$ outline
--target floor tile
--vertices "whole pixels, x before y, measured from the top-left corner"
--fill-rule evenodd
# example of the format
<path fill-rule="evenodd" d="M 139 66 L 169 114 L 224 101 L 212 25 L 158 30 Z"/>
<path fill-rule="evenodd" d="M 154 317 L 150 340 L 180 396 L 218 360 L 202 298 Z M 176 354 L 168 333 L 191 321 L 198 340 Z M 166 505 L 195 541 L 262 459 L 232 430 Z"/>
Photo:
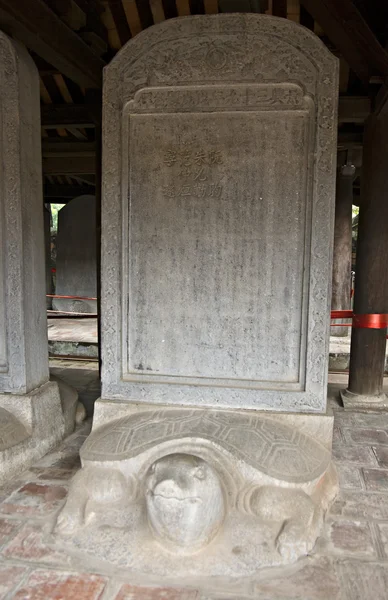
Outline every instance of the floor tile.
<path fill-rule="evenodd" d="M 33 515 L 38 516 L 47 515 L 61 505 L 68 491 L 61 486 L 49 485 L 39 483 L 29 482 L 11 494 L 0 506 L 0 513 L 7 514 L 32 516 Z"/>
<path fill-rule="evenodd" d="M 340 562 L 337 567 L 340 576 L 343 589 L 343 595 L 345 600 L 387 600 L 388 580 L 388 570 L 385 566 L 372 563 L 352 562 Z"/>
<path fill-rule="evenodd" d="M 19 584 L 27 572 L 27 568 L 20 566 L 16 566 L 4 564 L 0 564 L 0 600 L 5 599 L 8 594 Z"/>
<path fill-rule="evenodd" d="M 369 491 L 388 492 L 388 470 L 372 469 L 363 469 L 363 474 L 365 482 L 366 488 Z M 388 501 L 388 495 L 387 497 L 387 503 Z"/>
<path fill-rule="evenodd" d="M 362 490 L 362 483 L 360 471 L 358 468 L 353 465 L 348 465 L 341 463 L 337 463 L 336 465 L 339 478 L 340 487 L 343 489 L 357 489 Z"/>
<path fill-rule="evenodd" d="M 363 520 L 373 519 L 380 520 L 388 520 L 388 496 L 380 493 L 369 494 L 364 492 L 341 490 L 338 496 L 330 509 L 330 515 L 344 517 L 348 519 Z"/>
<path fill-rule="evenodd" d="M 115 600 L 197 600 L 198 596 L 198 592 L 194 590 L 185 589 L 169 588 L 165 587 L 161 588 L 157 587 L 141 587 L 124 584 L 116 596 Z"/>
<path fill-rule="evenodd" d="M 318 561 L 311 560 L 295 572 L 280 578 L 275 578 L 266 582 L 257 583 L 254 587 L 254 598 L 258 600 L 342 600 L 341 595 L 341 590 L 336 572 L 332 563 L 329 559 L 322 558 Z"/>
<path fill-rule="evenodd" d="M 376 458 L 378 465 L 383 468 L 388 468 L 388 447 L 376 446 L 375 445 L 372 449 Z"/>
<path fill-rule="evenodd" d="M 388 445 L 388 432 L 384 430 L 380 429 L 367 429 L 353 428 L 351 429 L 342 427 L 342 431 L 346 443 L 353 444 L 383 445 Z"/>
<path fill-rule="evenodd" d="M 328 542 L 327 549 L 336 552 L 347 554 L 352 554 L 360 556 L 376 557 L 376 552 L 374 546 L 371 530 L 368 522 L 351 521 L 345 520 L 338 520 L 327 524 L 326 529 Z"/>
<path fill-rule="evenodd" d="M 334 444 L 333 447 L 333 457 L 335 461 L 348 462 L 368 466 L 377 466 L 376 462 L 377 462 L 376 456 L 374 454 L 372 448 L 368 447 L 360 446 L 351 446 L 344 444 Z M 388 454 L 388 446 L 386 449 Z"/>
<path fill-rule="evenodd" d="M 30 575 L 25 583 L 14 596 L 12 600 L 100 600 L 102 596 L 106 583 L 106 579 L 97 575 L 81 574 L 75 574 L 64 572 L 45 570 L 40 569 L 35 571 Z"/>
<path fill-rule="evenodd" d="M 18 530 L 20 526 L 20 522 L 13 520 L 0 518 L 0 547 L 6 543 L 15 535 Z"/>
<path fill-rule="evenodd" d="M 68 566 L 71 559 L 66 554 L 52 548 L 45 540 L 45 533 L 40 525 L 32 524 L 25 524 L 8 545 L 2 551 L 3 556 L 8 559 L 17 559 L 41 563 Z"/>

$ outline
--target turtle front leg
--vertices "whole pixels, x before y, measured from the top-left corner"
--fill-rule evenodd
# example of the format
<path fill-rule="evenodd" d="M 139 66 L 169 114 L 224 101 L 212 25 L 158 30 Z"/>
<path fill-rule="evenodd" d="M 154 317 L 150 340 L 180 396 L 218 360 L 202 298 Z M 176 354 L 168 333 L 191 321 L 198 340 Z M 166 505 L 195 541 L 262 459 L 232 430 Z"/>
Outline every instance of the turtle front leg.
<path fill-rule="evenodd" d="M 322 520 L 322 511 L 312 503 L 307 513 L 303 514 L 296 514 L 291 518 L 284 521 L 275 542 L 277 549 L 281 556 L 289 562 L 293 562 L 303 555 L 307 555 L 311 551 L 314 546 L 320 530 L 320 524 Z"/>
<path fill-rule="evenodd" d="M 130 495 L 130 488 L 123 474 L 118 470 L 105 468 L 97 466 L 88 466 L 81 469 L 72 480 L 67 501 L 58 517 L 55 531 L 63 535 L 71 535 L 78 529 L 98 519 L 99 514 L 105 518 L 111 508 L 119 503 L 123 503 Z"/>
<path fill-rule="evenodd" d="M 71 484 L 66 502 L 58 516 L 54 532 L 63 535 L 71 535 L 84 524 L 85 507 L 89 498 L 89 494 L 87 486 L 87 482 L 89 479 L 89 474 L 88 469 L 81 469 L 74 477 Z"/>
<path fill-rule="evenodd" d="M 263 486 L 252 498 L 251 508 L 256 515 L 267 521 L 277 522 L 281 525 L 275 540 L 275 546 L 282 557 L 291 562 L 308 553 L 314 545 L 318 532 L 322 512 L 305 492 L 301 490 L 271 486 Z"/>

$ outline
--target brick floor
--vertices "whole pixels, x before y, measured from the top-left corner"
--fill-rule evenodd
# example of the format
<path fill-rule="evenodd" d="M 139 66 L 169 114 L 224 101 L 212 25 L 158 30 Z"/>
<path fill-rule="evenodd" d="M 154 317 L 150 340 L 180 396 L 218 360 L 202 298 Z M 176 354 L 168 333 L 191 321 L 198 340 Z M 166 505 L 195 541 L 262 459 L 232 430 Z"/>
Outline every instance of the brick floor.
<path fill-rule="evenodd" d="M 0 600 L 2 600 L 6 598 L 21 582 L 27 573 L 27 569 L 22 566 L 17 566 L 9 564 L 0 564 Z"/>
<path fill-rule="evenodd" d="M 14 595 L 15 600 L 99 600 L 102 596 L 107 580 L 97 575 L 70 573 L 64 572 L 38 569 L 30 574 L 24 586 L 19 589 Z"/>
<path fill-rule="evenodd" d="M 53 485 L 47 485 L 42 483 L 28 482 L 5 499 L 0 506 L 0 513 L 11 514 L 17 515 L 22 514 L 32 516 L 46 516 L 61 504 L 67 493 L 65 488 Z"/>
<path fill-rule="evenodd" d="M 129 584 L 124 584 L 119 591 L 115 599 L 116 600 L 194 600 L 198 599 L 198 591 L 194 590 L 160 587 L 145 587 L 133 586 Z"/>
<path fill-rule="evenodd" d="M 310 556 L 296 565 L 280 571 L 266 573 L 255 579 L 213 583 L 207 587 L 203 583 L 182 589 L 172 586 L 158 587 L 146 579 L 133 581 L 129 572 L 112 572 L 109 567 L 92 565 L 85 560 L 75 560 L 56 550 L 51 545 L 50 524 L 65 500 L 70 478 L 80 466 L 78 451 L 90 429 L 90 424 L 85 424 L 51 453 L 35 463 L 29 470 L 0 490 L 0 600 L 68 600 L 248 600 L 253 598 L 259 600 L 388 600 L 388 413 L 378 415 L 343 411 L 337 397 L 330 390 L 330 403 L 335 413 L 335 437 L 333 453 L 340 479 L 340 492 L 330 510 L 323 533 Z M 77 374 L 77 385 L 81 386 L 90 381 L 89 375 L 74 367 L 72 371 Z"/>

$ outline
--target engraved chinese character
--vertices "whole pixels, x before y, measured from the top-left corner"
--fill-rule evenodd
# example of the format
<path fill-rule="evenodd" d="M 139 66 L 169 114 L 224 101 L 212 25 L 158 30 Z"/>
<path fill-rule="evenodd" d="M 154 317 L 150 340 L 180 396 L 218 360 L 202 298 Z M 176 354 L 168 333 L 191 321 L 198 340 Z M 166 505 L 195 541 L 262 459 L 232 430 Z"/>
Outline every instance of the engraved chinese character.
<path fill-rule="evenodd" d="M 179 174 L 180 176 L 186 178 L 187 178 L 191 175 L 191 171 L 190 167 L 186 166 L 184 166 L 180 169 Z"/>
<path fill-rule="evenodd" d="M 175 196 L 175 191 L 173 186 L 171 185 L 165 185 L 163 186 L 162 187 L 162 192 L 165 197 L 172 198 Z"/>
<path fill-rule="evenodd" d="M 181 196 L 190 196 L 191 194 L 191 187 L 189 185 L 186 185 L 182 186 L 180 193 Z"/>
<path fill-rule="evenodd" d="M 202 184 L 195 184 L 193 187 L 194 195 L 199 198 L 204 198 L 206 194 L 206 185 Z"/>
<path fill-rule="evenodd" d="M 221 151 L 217 150 L 212 150 L 214 151 L 210 151 L 208 155 L 209 164 L 211 165 L 216 164 L 222 164 L 223 161 Z"/>
<path fill-rule="evenodd" d="M 192 159 L 190 150 L 186 149 L 185 148 L 182 152 L 181 157 L 181 163 L 185 166 L 190 166 L 192 163 Z"/>
<path fill-rule="evenodd" d="M 177 156 L 176 151 L 169 149 L 171 150 L 167 150 L 164 160 L 165 164 L 170 167 L 172 167 L 176 161 L 177 160 Z"/>
<path fill-rule="evenodd" d="M 203 165 L 195 174 L 194 177 L 194 181 L 205 181 L 207 178 L 207 176 L 204 170 L 204 169 Z"/>
<path fill-rule="evenodd" d="M 199 150 L 201 151 L 197 151 L 194 156 L 194 161 L 196 165 L 201 166 L 205 165 L 207 163 L 206 154 L 203 150 Z"/>
<path fill-rule="evenodd" d="M 214 194 L 214 195 L 216 198 L 220 198 L 222 193 L 222 186 L 220 185 L 215 185 Z"/>

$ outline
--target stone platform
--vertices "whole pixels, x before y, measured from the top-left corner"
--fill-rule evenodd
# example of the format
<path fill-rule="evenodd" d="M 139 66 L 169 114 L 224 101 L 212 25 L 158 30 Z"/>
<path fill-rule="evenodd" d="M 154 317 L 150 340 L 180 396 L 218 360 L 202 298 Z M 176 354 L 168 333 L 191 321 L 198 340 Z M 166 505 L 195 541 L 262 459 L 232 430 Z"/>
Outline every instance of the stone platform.
<path fill-rule="evenodd" d="M 51 600 L 60 597 L 64 600 L 224 600 L 385 600 L 388 587 L 388 414 L 374 415 L 343 411 L 338 401 L 338 390 L 346 384 L 344 375 L 330 376 L 329 399 L 335 415 L 334 457 L 340 480 L 340 493 L 330 510 L 323 534 L 308 557 L 294 566 L 265 572 L 258 578 L 236 581 L 217 579 L 206 589 L 199 580 L 188 580 L 184 588 L 178 588 L 168 581 L 160 585 L 158 578 L 136 579 L 129 576 L 125 569 L 96 567 L 87 560 L 73 560 L 63 553 L 52 549 L 49 532 L 66 498 L 70 479 L 80 467 L 78 451 L 89 432 L 90 424 L 84 425 L 55 450 L 36 463 L 30 470 L 20 474 L 5 488 L 0 488 L 0 598 L 12 599 Z M 85 381 L 97 376 L 96 370 L 87 370 L 71 365 L 74 378 L 71 382 L 81 391 Z"/>
<path fill-rule="evenodd" d="M 97 318 L 74 319 L 50 318 L 48 321 L 48 335 L 49 355 L 62 356 L 69 356 L 85 358 L 98 358 L 98 343 Z"/>

